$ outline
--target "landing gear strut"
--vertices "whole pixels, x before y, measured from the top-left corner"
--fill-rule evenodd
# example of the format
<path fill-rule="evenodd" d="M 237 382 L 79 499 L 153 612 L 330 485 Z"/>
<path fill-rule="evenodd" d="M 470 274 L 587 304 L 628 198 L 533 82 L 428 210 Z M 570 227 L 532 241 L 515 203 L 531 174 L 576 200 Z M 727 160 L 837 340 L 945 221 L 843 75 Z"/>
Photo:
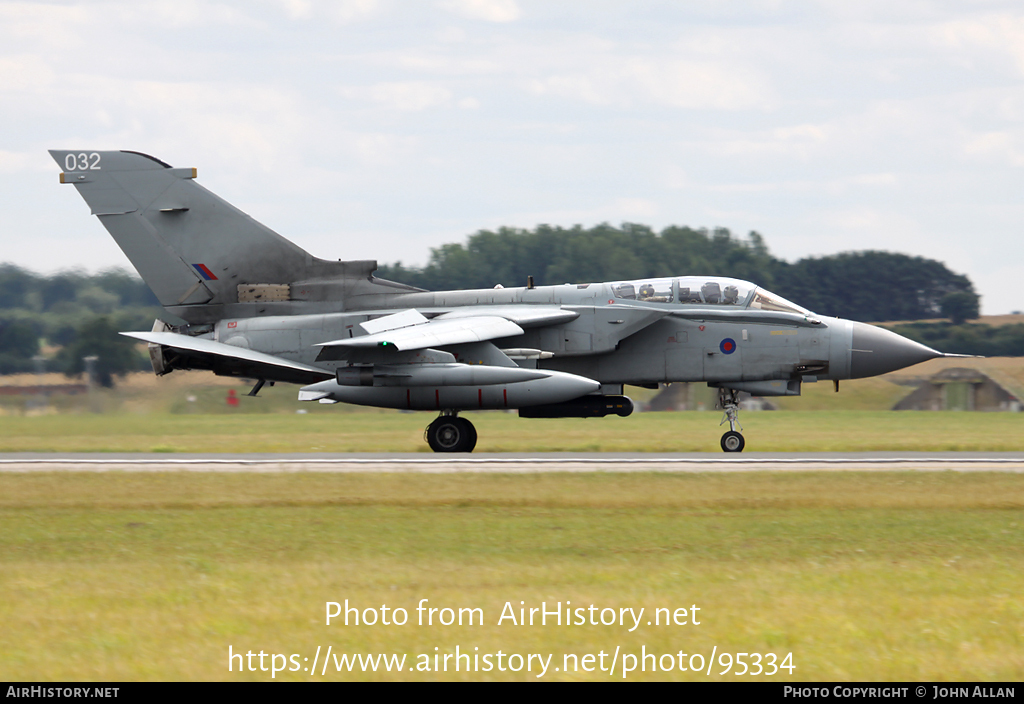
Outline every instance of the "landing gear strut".
<path fill-rule="evenodd" d="M 456 411 L 445 411 L 427 427 L 424 436 L 431 449 L 435 452 L 472 452 L 477 442 L 477 434 L 473 425 L 467 420 L 458 416 Z"/>
<path fill-rule="evenodd" d="M 731 389 L 721 388 L 719 392 L 719 402 L 724 411 L 724 415 L 720 425 L 728 421 L 731 429 L 721 437 L 721 447 L 724 452 L 741 452 L 744 448 L 745 442 L 741 433 L 737 431 L 737 427 L 742 428 L 738 420 L 738 398 L 739 392 Z"/>

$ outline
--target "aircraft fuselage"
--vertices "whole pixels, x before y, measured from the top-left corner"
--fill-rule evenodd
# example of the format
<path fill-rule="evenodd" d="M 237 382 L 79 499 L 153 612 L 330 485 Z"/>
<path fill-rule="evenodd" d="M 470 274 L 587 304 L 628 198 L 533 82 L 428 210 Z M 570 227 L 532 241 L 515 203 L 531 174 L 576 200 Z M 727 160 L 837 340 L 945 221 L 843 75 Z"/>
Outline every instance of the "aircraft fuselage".
<path fill-rule="evenodd" d="M 689 382 L 729 383 L 730 387 L 762 395 L 799 395 L 799 382 L 856 378 L 857 355 L 876 354 L 875 350 L 858 350 L 852 342 L 856 328 L 881 329 L 855 322 L 797 312 L 732 309 L 712 304 L 690 304 L 618 299 L 612 294 L 612 283 L 409 293 L 373 296 L 367 309 L 334 313 L 225 319 L 215 323 L 212 339 L 333 370 L 348 366 L 348 361 L 324 359 L 319 343 L 361 334 L 360 323 L 400 310 L 417 309 L 428 317 L 465 311 L 477 315 L 505 311 L 507 306 L 536 306 L 538 310 L 556 309 L 577 314 L 567 322 L 531 327 L 526 322 L 523 334 L 498 341 L 501 349 L 535 349 L 552 355 L 547 358 L 520 362 L 520 366 L 560 371 L 593 379 L 605 385 Z M 922 359 L 936 356 L 934 352 L 906 340 Z M 456 361 L 471 364 L 483 361 L 456 354 Z M 905 339 L 882 330 L 896 347 Z"/>

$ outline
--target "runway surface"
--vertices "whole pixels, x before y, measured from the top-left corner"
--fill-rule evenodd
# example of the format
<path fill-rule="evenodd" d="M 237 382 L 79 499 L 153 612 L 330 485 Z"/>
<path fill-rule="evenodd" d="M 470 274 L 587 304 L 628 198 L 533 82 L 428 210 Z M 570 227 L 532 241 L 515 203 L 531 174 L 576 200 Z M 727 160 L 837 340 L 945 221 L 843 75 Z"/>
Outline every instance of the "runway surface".
<path fill-rule="evenodd" d="M 413 453 L 366 454 L 225 454 L 17 453 L 0 453 L 0 472 L 255 472 L 259 473 L 322 472 L 495 473 L 613 472 L 735 472 L 768 471 L 976 471 L 1024 473 L 1024 453 L 748 453 L 727 455 L 723 453 L 519 453 L 456 455 Z"/>

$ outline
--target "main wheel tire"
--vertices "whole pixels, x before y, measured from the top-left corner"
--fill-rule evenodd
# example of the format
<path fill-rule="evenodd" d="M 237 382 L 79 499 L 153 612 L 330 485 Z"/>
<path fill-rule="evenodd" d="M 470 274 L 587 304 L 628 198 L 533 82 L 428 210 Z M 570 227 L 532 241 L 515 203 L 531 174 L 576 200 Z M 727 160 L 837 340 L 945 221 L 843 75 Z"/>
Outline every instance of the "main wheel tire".
<path fill-rule="evenodd" d="M 469 452 L 475 444 L 475 431 L 470 423 L 464 419 L 452 416 L 440 416 L 427 427 L 426 435 L 428 444 L 434 452 Z"/>
<path fill-rule="evenodd" d="M 466 448 L 461 451 L 468 452 L 472 452 L 476 446 L 477 440 L 477 432 L 474 425 L 467 419 L 460 417 L 456 419 L 463 424 L 467 435 L 468 441 Z"/>
<path fill-rule="evenodd" d="M 724 452 L 742 452 L 745 445 L 745 441 L 743 437 L 739 432 L 733 431 L 728 431 L 721 437 L 721 447 Z"/>

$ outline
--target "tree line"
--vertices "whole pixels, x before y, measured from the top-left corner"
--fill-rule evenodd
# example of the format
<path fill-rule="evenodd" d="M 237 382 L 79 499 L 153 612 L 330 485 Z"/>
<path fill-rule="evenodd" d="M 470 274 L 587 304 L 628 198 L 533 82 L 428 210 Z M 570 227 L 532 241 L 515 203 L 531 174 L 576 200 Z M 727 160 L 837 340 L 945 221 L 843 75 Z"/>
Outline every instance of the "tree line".
<path fill-rule="evenodd" d="M 122 270 L 111 270 L 92 275 L 79 271 L 67 271 L 48 276 L 35 273 L 11 264 L 0 264 L 0 375 L 41 370 L 77 374 L 84 370 L 83 356 L 99 355 L 96 367 L 98 382 L 110 386 L 114 375 L 149 367 L 148 359 L 136 352 L 134 342 L 116 334 L 120 330 L 150 329 L 154 319 L 162 314 L 158 301 L 141 279 Z"/>
<path fill-rule="evenodd" d="M 591 228 L 564 228 L 541 225 L 532 230 L 501 228 L 495 231 L 482 230 L 469 237 L 465 244 L 448 244 L 432 249 L 428 263 L 423 268 L 408 268 L 400 262 L 380 267 L 377 276 L 432 290 L 522 286 L 532 274 L 537 285 L 592 282 L 683 275 L 716 275 L 748 280 L 820 314 L 867 322 L 922 319 L 955 316 L 960 321 L 978 316 L 978 297 L 968 277 L 951 272 L 942 262 L 882 251 L 849 252 L 830 256 L 802 258 L 794 264 L 772 256 L 763 237 L 756 231 L 741 239 L 725 228 L 705 229 L 671 226 L 657 233 L 645 225 L 627 223 L 618 228 L 605 223 Z"/>
<path fill-rule="evenodd" d="M 988 357 L 999 356 L 1024 356 L 1024 324 L 1014 324 L 999 326 L 979 324 L 929 323 L 920 322 L 891 326 L 892 331 L 933 348 L 947 353 L 977 355 Z"/>

